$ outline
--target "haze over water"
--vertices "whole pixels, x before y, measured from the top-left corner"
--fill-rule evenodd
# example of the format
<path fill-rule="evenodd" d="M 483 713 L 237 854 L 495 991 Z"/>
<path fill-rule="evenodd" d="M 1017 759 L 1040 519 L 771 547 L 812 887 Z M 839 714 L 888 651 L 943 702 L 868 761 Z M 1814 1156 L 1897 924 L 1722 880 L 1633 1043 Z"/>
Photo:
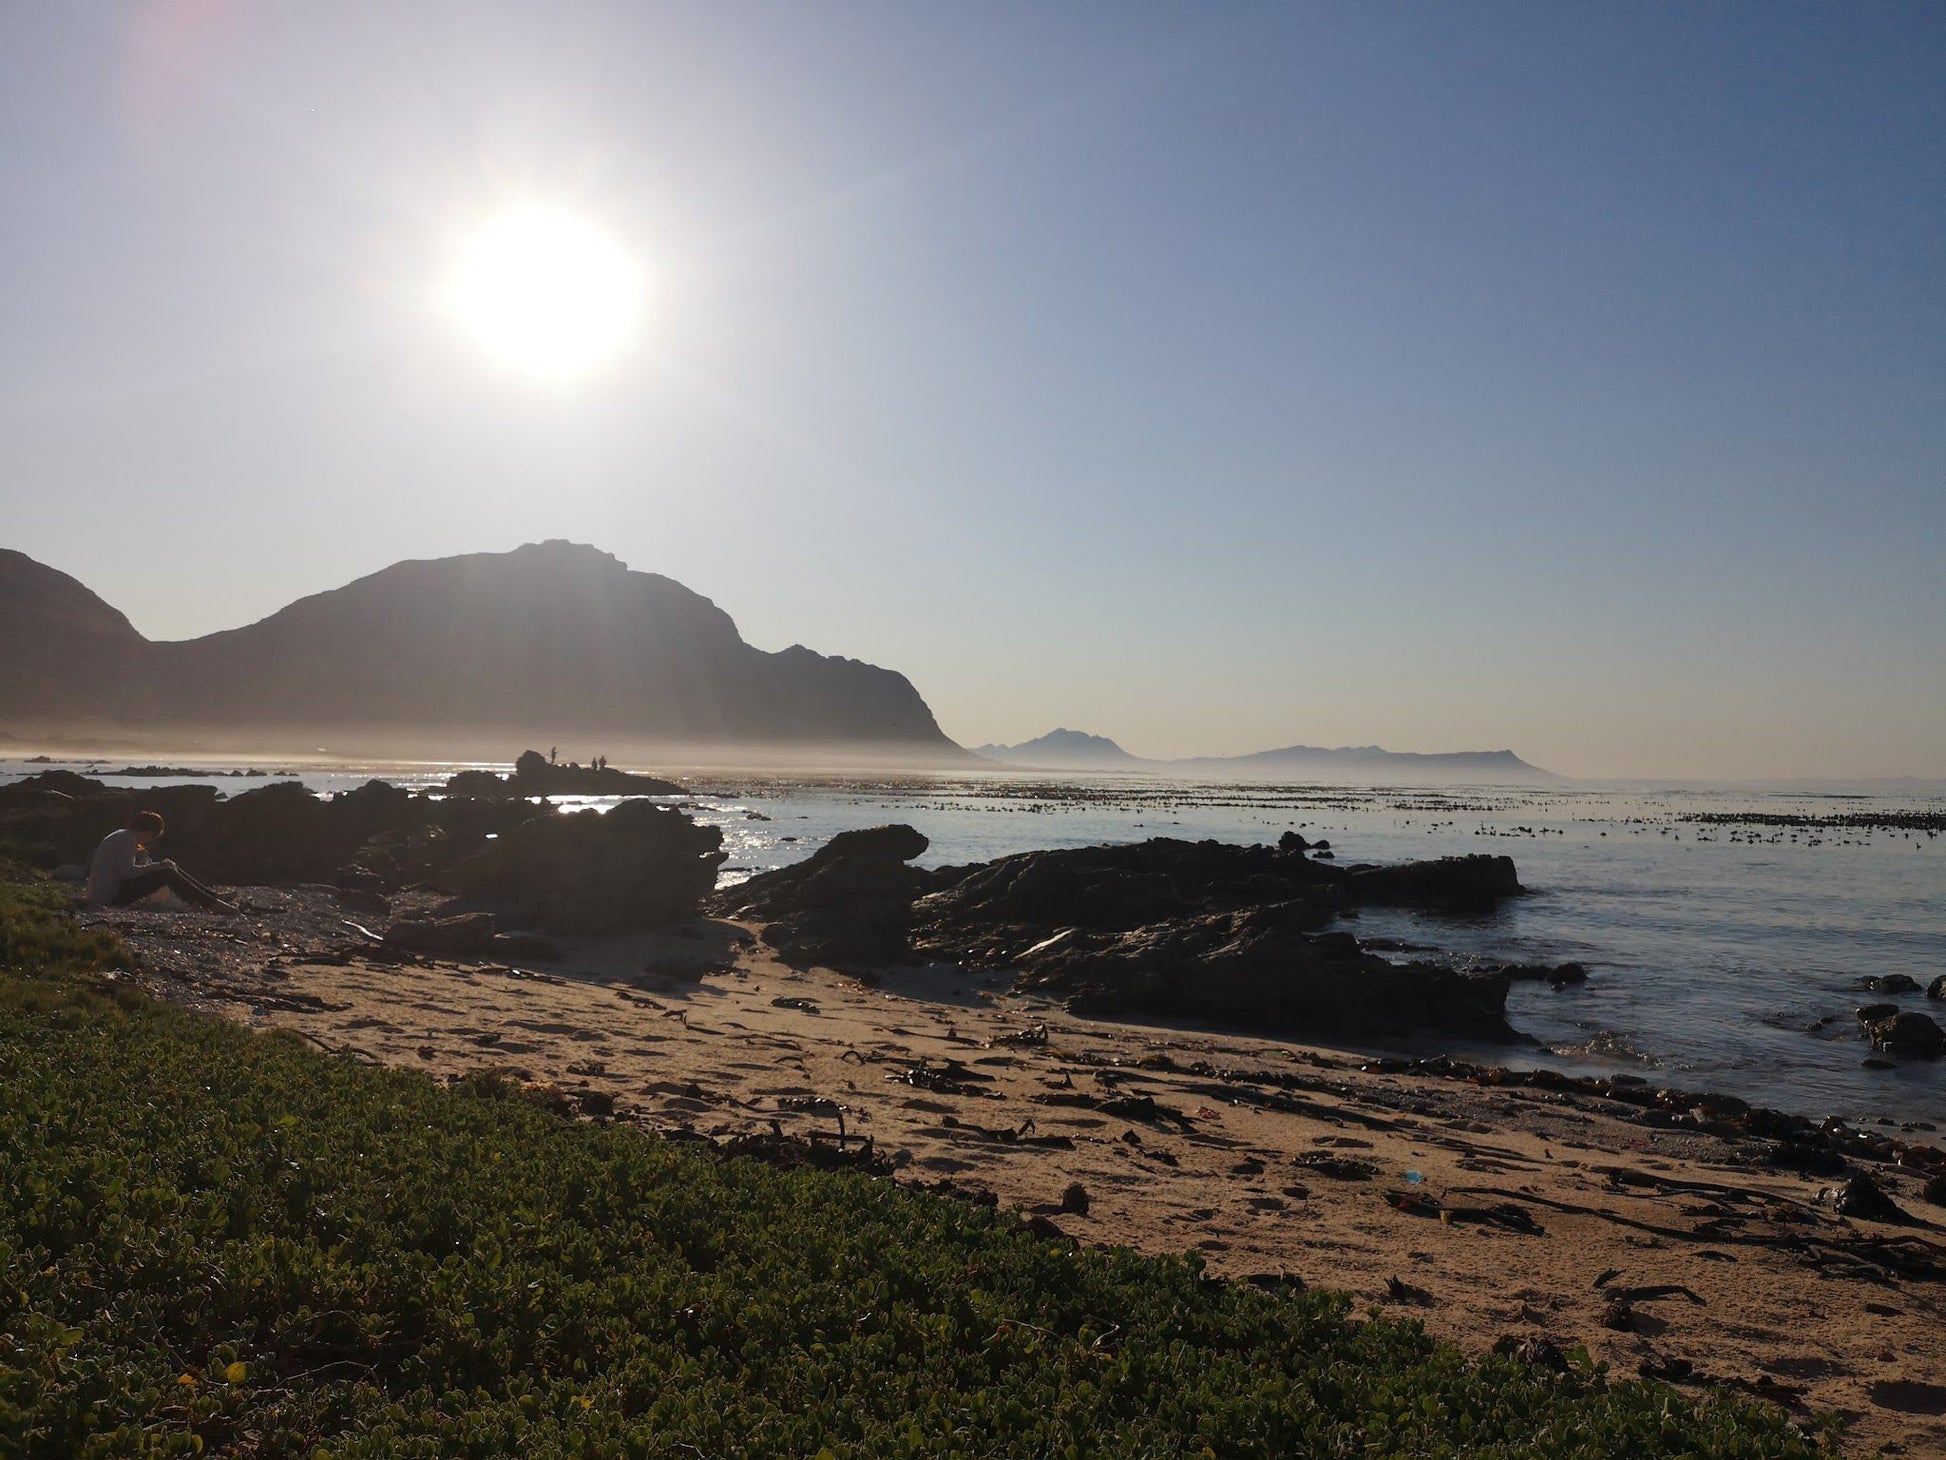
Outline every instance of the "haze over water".
<path fill-rule="evenodd" d="M 1347 926 L 1364 938 L 1393 938 L 1466 961 L 1587 964 L 1588 983 L 1559 993 L 1532 981 L 1514 985 L 1509 1018 L 1536 1045 L 1465 1050 L 1489 1061 L 1638 1076 L 1654 1085 L 1720 1091 L 1804 1115 L 1946 1123 L 1946 1061 L 1895 1061 L 1889 1070 L 1861 1066 L 1870 1051 L 1852 1011 L 1887 997 L 1853 987 L 1862 976 L 1904 973 L 1923 986 L 1946 971 L 1946 840 L 1921 831 L 1702 823 L 1697 816 L 1750 812 L 1800 818 L 1946 809 L 1946 784 L 1847 790 L 1768 787 L 1380 788 L 1219 784 L 1129 776 L 1052 777 L 1020 773 L 818 777 L 705 771 L 690 777 L 693 793 L 671 800 L 725 833 L 724 885 L 807 857 L 836 831 L 902 820 L 932 839 L 923 865 L 953 865 L 1033 850 L 1167 837 L 1272 843 L 1288 828 L 1330 842 L 1340 865 L 1484 852 L 1511 855 L 1530 894 L 1485 917 L 1448 917 L 1372 907 Z M 297 777 L 319 792 L 348 788 L 378 773 L 401 784 L 430 788 L 453 766 L 309 769 Z M 1919 993 L 1888 1000 L 1920 1012 L 1946 1012 Z M 0 760 L 0 784 L 42 767 Z M 265 782 L 214 780 L 228 794 Z M 612 798 L 566 798 L 560 804 L 613 805 Z M 105 776 L 109 784 L 152 785 L 157 781 Z"/>

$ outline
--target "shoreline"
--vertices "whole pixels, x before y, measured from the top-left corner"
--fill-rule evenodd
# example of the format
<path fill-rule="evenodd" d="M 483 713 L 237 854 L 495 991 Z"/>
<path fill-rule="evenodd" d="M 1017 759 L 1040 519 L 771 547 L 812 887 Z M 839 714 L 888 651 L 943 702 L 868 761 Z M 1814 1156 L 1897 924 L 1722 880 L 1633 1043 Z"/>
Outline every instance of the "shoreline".
<path fill-rule="evenodd" d="M 1834 1113 L 1854 1122 L 1921 1117 L 1946 1126 L 1946 1066 L 1880 1056 L 1854 1014 L 1862 1002 L 1880 1002 L 1877 974 L 1907 975 L 1923 988 L 1937 977 L 1944 945 L 1920 915 L 1939 889 L 1938 860 L 1922 856 L 1933 834 L 1907 827 L 1935 813 L 1900 810 L 1871 817 L 1878 833 L 1825 829 L 1826 816 L 1792 811 L 1807 846 L 1845 847 L 1813 856 L 1761 813 L 1609 807 L 1596 816 L 1570 806 L 1460 805 L 1442 795 L 1435 806 L 1376 793 L 1346 797 L 1318 787 L 1257 800 L 1243 788 L 1175 787 L 1159 801 L 1129 791 L 1003 774 L 991 782 L 932 777 L 864 778 L 828 773 L 807 779 L 770 774 L 730 787 L 692 783 L 675 804 L 701 824 L 718 827 L 729 862 L 719 875 L 719 896 L 858 824 L 861 804 L 923 824 L 934 847 L 911 864 L 931 873 L 1027 851 L 1121 844 L 1160 835 L 1250 845 L 1291 827 L 1337 839 L 1340 854 L 1382 864 L 1501 848 L 1510 836 L 1535 897 L 1517 917 L 1454 920 L 1373 906 L 1341 925 L 1389 961 L 1410 949 L 1459 972 L 1576 961 L 1594 973 L 1583 988 L 1559 998 L 1516 983 L 1506 1017 L 1534 1045 L 1525 1050 L 1474 1049 L 1481 1058 L 1584 1076 L 1631 1074 L 1723 1091 L 1815 1119 Z M 200 821 L 204 808 L 182 787 L 145 775 L 101 789 L 170 812 L 170 797 Z M 219 878 L 254 876 L 246 866 L 213 864 L 193 836 L 170 853 Z M 275 781 L 213 779 L 218 801 L 274 791 Z M 268 879 L 338 881 L 336 862 L 314 859 Z M 304 777 L 322 799 L 363 788 L 346 774 Z M 1938 1006 L 1915 993 L 1890 995 L 1901 1011 L 1930 1016 Z M 403 788 L 440 802 L 438 777 L 422 773 Z M 1683 861 L 1690 843 L 1715 842 L 1706 865 Z M 78 843 L 42 864 L 83 861 L 91 846 Z M 1721 928 L 1712 902 L 1744 909 Z M 1801 913 L 1807 898 L 1822 910 L 1806 923 Z M 1762 825 L 1701 826 L 1695 818 Z"/>
<path fill-rule="evenodd" d="M 799 1159 L 870 1150 L 873 1166 L 908 1184 L 1016 1209 L 1080 1242 L 1198 1253 L 1218 1275 L 1340 1288 L 1479 1352 L 1499 1341 L 1584 1345 L 1616 1375 L 1730 1383 L 1806 1413 L 1837 1412 L 1852 1421 L 1850 1448 L 1945 1446 L 1946 1302 L 1946 1210 L 1922 1200 L 1923 1182 L 1946 1167 L 1938 1133 L 1870 1127 L 1818 1141 L 1810 1123 L 1690 1091 L 1660 1101 L 1651 1088 L 1447 1061 L 1429 1065 L 1186 1025 L 1087 1018 L 1006 987 L 1007 977 L 934 964 L 862 979 L 782 965 L 745 924 L 711 918 L 665 933 L 571 940 L 550 971 L 365 947 L 324 889 L 248 888 L 238 921 L 126 908 L 83 915 L 122 934 L 142 963 L 133 980 L 156 995 L 264 1029 L 287 1028 L 333 1054 L 420 1069 L 441 1080 L 494 1070 L 532 1085 L 566 1114 L 627 1120 L 662 1133 Z M 1842 1149 L 1917 1225 L 1841 1216 L 1826 1195 L 1840 1176 L 1777 1168 L 1762 1156 L 1794 1130 L 1811 1166 Z"/>

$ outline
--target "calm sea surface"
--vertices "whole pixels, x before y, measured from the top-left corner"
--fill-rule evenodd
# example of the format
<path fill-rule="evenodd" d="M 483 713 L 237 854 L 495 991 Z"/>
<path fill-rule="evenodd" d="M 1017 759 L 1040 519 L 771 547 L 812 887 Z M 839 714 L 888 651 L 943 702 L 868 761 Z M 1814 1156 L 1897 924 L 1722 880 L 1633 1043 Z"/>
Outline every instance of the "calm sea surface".
<path fill-rule="evenodd" d="M 1518 984 L 1509 1003 L 1514 1025 L 1540 1043 L 1532 1049 L 1479 1051 L 1501 1061 L 1641 1075 L 1654 1082 L 1723 1091 L 1806 1115 L 1946 1122 L 1946 1061 L 1901 1063 L 1886 1071 L 1861 1066 L 1868 1051 L 1851 1011 L 1882 996 L 1857 990 L 1861 976 L 1906 973 L 1923 986 L 1946 971 L 1946 839 L 1922 831 L 1709 824 L 1701 814 L 1755 812 L 1800 818 L 1946 809 L 1946 786 L 1930 783 L 1839 792 L 1786 787 L 1366 788 L 1206 784 L 1141 777 L 962 776 L 807 777 L 704 771 L 674 775 L 695 789 L 675 802 L 725 833 L 727 883 L 801 859 L 840 829 L 903 820 L 932 838 L 927 866 L 973 862 L 1025 850 L 1130 841 L 1155 836 L 1270 843 L 1287 828 L 1330 841 L 1341 865 L 1483 851 L 1511 855 L 1530 894 L 1489 917 L 1460 919 L 1369 909 L 1353 928 L 1439 948 L 1464 960 L 1587 963 L 1589 982 L 1564 993 Z M 297 777 L 319 792 L 348 788 L 376 774 L 409 786 L 437 785 L 451 766 L 302 769 Z M 1946 1020 L 1946 1005 L 1916 993 L 1888 1000 Z M 46 767 L 0 760 L 0 785 Z M 232 795 L 265 782 L 217 778 L 213 783 Z M 102 766 L 70 765 L 118 785 L 160 784 L 102 775 Z"/>

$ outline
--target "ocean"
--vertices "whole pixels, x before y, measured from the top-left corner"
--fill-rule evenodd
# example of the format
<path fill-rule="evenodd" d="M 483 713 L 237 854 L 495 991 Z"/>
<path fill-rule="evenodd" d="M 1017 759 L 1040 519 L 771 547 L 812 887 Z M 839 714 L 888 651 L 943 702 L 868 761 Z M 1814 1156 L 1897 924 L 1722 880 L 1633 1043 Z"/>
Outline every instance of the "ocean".
<path fill-rule="evenodd" d="M 1032 850 L 1168 837 L 1273 843 L 1286 829 L 1329 842 L 1340 866 L 1486 851 L 1512 856 L 1528 894 L 1481 918 L 1368 908 L 1351 930 L 1435 948 L 1462 962 L 1585 963 L 1588 982 L 1556 993 L 1541 983 L 1516 983 L 1508 1013 L 1532 1046 L 1446 1049 L 1510 1064 L 1640 1076 L 1654 1084 L 1723 1092 L 1806 1116 L 1946 1124 L 1946 1061 L 1894 1061 L 1888 1070 L 1862 1064 L 1871 1052 L 1852 1011 L 1863 1002 L 1888 1002 L 1946 1020 L 1946 1002 L 1860 990 L 1863 977 L 1905 973 L 1924 987 L 1946 971 L 1946 840 L 1932 830 L 1874 824 L 1889 816 L 1946 816 L 1946 786 L 1924 783 L 1856 787 L 1751 786 L 1371 787 L 1207 783 L 1139 776 L 1069 776 L 1021 773 L 862 776 L 663 770 L 693 788 L 670 801 L 725 832 L 725 885 L 807 856 L 838 830 L 901 821 L 932 839 L 924 865 L 953 865 Z M 436 785 L 455 767 L 422 765 L 294 770 L 315 791 L 344 789 L 377 775 L 415 788 Z M 0 759 L 0 785 L 47 767 Z M 103 774 L 103 766 L 61 762 L 115 784 L 162 784 Z M 264 780 L 212 779 L 228 794 L 265 784 Z"/>

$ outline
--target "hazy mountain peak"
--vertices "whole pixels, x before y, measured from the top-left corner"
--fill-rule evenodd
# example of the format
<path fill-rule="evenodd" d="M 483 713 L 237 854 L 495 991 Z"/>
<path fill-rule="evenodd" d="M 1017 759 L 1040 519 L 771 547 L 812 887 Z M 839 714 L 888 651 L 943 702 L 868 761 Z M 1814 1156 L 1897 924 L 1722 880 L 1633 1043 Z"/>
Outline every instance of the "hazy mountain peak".
<path fill-rule="evenodd" d="M 978 747 L 974 753 L 1011 764 L 1072 768 L 1100 768 L 1137 765 L 1141 763 L 1112 740 L 1105 737 L 1061 727 L 1034 739 L 1011 746 L 994 744 Z"/>
<path fill-rule="evenodd" d="M 177 643 L 149 643 L 81 584 L 16 553 L 0 561 L 0 639 L 37 645 L 33 658 L 16 650 L 0 658 L 0 730 L 48 729 L 82 718 L 91 730 L 164 730 L 179 739 L 314 745 L 320 740 L 419 745 L 453 754 L 456 745 L 592 737 L 611 751 L 630 745 L 831 747 L 856 753 L 866 746 L 953 760 L 965 754 L 940 732 L 929 709 L 903 675 L 858 661 L 821 655 L 803 646 L 772 655 L 743 642 L 730 615 L 672 578 L 634 570 L 594 546 L 556 539 L 498 552 L 402 561 L 345 585 L 300 599 L 255 624 Z M 101 648 L 120 624 L 119 658 Z M 107 663 L 114 693 L 104 696 L 102 665 Z"/>

